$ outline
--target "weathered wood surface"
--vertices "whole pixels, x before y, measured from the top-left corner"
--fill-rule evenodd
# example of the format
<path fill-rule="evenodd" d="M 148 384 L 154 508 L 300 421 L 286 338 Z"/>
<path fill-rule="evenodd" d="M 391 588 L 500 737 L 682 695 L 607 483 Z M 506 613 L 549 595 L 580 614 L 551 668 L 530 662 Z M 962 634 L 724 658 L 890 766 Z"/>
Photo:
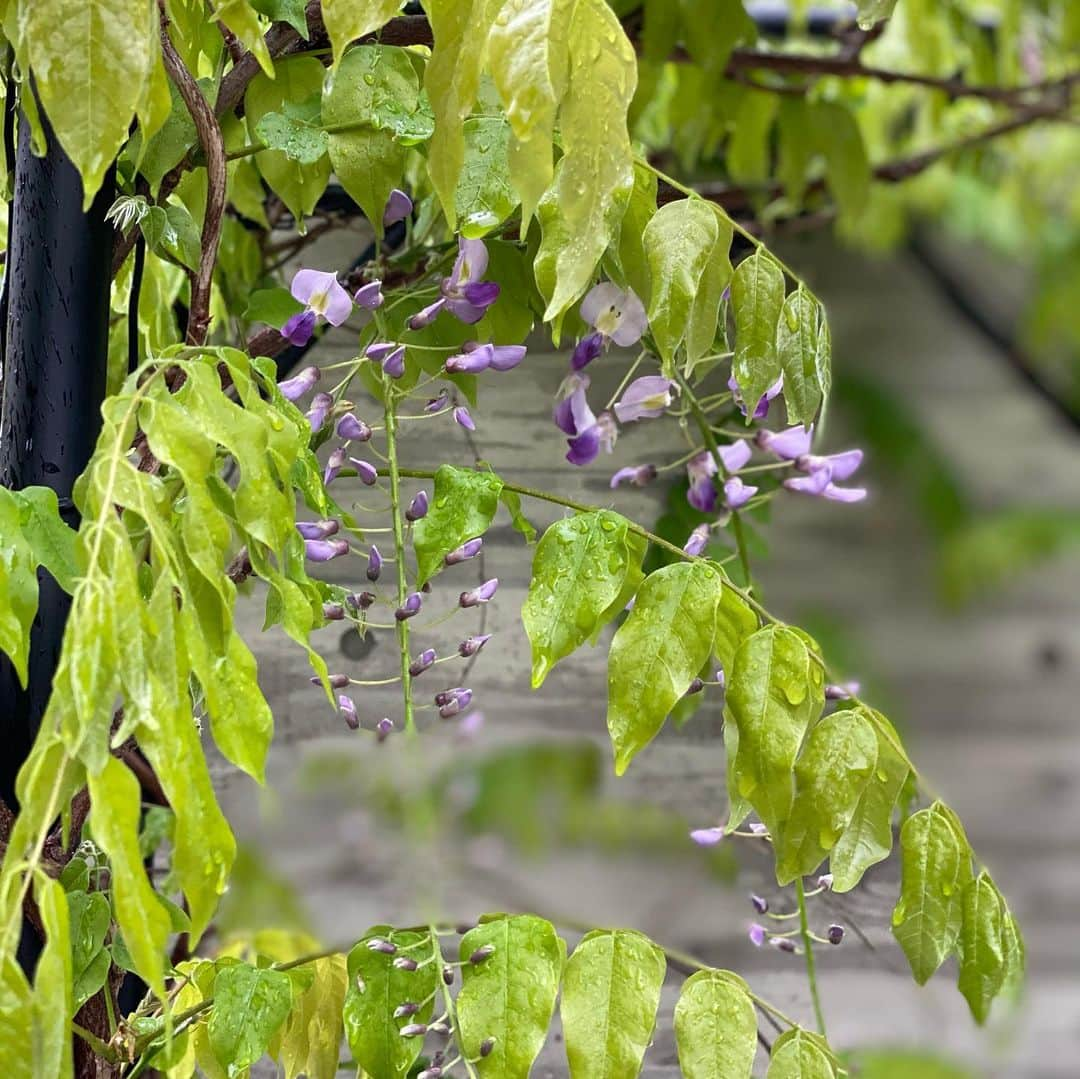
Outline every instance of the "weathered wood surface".
<path fill-rule="evenodd" d="M 904 494 L 871 458 L 863 469 L 874 496 L 854 508 L 789 497 L 776 507 L 771 557 L 759 567 L 765 598 L 784 617 L 822 611 L 842 624 L 892 690 L 891 701 L 916 763 L 965 819 L 968 832 L 1023 921 L 1032 981 L 1023 1013 L 990 1034 L 976 1030 L 947 970 L 919 990 L 888 933 L 888 904 L 895 894 L 896 866 L 872 870 L 858 893 L 812 907 L 816 922 L 855 920 L 874 945 L 870 950 L 853 937 L 818 957 L 830 1035 L 837 1046 L 885 1044 L 939 1048 L 980 1064 L 989 1076 L 1073 1076 L 1080 1058 L 1080 935 L 1076 918 L 1080 879 L 1080 566 L 1059 561 L 955 614 L 935 602 L 931 545 Z M 534 864 L 488 845 L 410 849 L 363 808 L 315 793 L 291 794 L 305 761 L 328 758 L 378 772 L 404 751 L 351 737 L 311 685 L 301 653 L 275 634 L 258 640 L 259 602 L 244 609 L 278 725 L 269 773 L 276 793 L 259 796 L 247 780 L 219 768 L 220 786 L 241 837 L 277 847 L 277 865 L 305 896 L 317 926 L 328 939 L 355 939 L 369 923 L 512 908 L 564 912 L 581 921 L 635 926 L 670 944 L 745 973 L 759 992 L 792 1014 L 810 1021 L 801 961 L 747 943 L 748 890 L 768 891 L 768 860 L 753 849 L 741 852 L 742 876 L 734 890 L 708 877 L 692 851 L 679 860 L 568 853 Z M 1020 492 L 1032 504 L 1075 506 L 1080 490 L 1080 444 L 947 309 L 904 258 L 875 264 L 845 252 L 806 248 L 793 252 L 830 307 L 837 363 L 863 369 L 909 395 L 982 507 L 1007 506 Z M 531 555 L 505 521 L 489 535 L 483 565 L 464 565 L 438 579 L 424 618 L 483 576 L 499 576 L 499 596 L 483 615 L 494 636 L 468 678 L 488 727 L 477 747 L 538 738 L 589 738 L 604 745 L 605 649 L 586 650 L 557 668 L 539 694 L 528 691 L 528 647 L 518 618 Z M 507 478 L 654 520 L 659 490 L 610 492 L 606 481 L 615 466 L 677 453 L 682 445 L 673 425 L 640 424 L 625 432 L 613 456 L 581 471 L 564 464 L 564 442 L 549 421 L 550 400 L 565 371 L 566 358 L 537 351 L 513 374 L 484 379 L 475 446 Z M 712 708 L 680 732 L 666 731 L 611 788 L 612 797 L 657 802 L 700 824 L 723 816 L 723 758 Z M 471 457 L 462 432 L 447 419 L 404 424 L 403 458 L 416 468 Z M 395 648 L 389 633 L 380 636 L 362 665 L 340 655 L 340 626 L 320 632 L 318 642 L 335 667 L 368 679 L 394 674 Z M 676 988 L 668 989 L 646 1075 L 675 1074 L 670 1018 Z M 356 696 L 365 719 L 401 714 L 394 687 L 366 689 Z M 471 611 L 422 639 L 443 651 L 476 629 L 480 615 Z M 315 353 L 324 364 L 352 354 L 348 335 L 334 334 Z M 562 1047 L 552 1038 L 536 1074 L 565 1074 Z M 431 717 L 427 745 L 447 754 L 455 748 L 450 730 Z M 418 693 L 458 683 L 438 667 L 418 681 Z M 350 559 L 327 567 L 334 579 L 359 581 L 363 568 Z M 597 384 L 608 381 L 620 356 L 596 361 Z M 846 445 L 837 416 L 825 442 L 831 450 Z M 555 519 L 551 506 L 526 507 L 537 525 Z M 358 486 L 348 494 L 372 506 L 373 492 Z M 349 262 L 330 247 L 319 265 Z"/>

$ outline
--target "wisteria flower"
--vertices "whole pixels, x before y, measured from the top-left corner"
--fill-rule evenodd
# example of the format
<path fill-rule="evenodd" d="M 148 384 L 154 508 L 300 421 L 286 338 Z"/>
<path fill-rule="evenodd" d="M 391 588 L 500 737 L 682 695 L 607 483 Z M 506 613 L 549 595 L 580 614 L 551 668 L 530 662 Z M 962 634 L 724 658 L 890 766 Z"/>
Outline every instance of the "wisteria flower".
<path fill-rule="evenodd" d="M 581 466 L 589 463 L 596 458 L 602 448 L 611 453 L 617 437 L 617 428 L 613 417 L 605 411 L 598 418 L 588 405 L 586 394 L 590 381 L 587 375 L 571 372 L 560 386 L 553 415 L 554 422 L 568 437 L 569 450 L 565 458 L 571 463 Z"/>
<path fill-rule="evenodd" d="M 585 336 L 575 348 L 571 362 L 573 370 L 580 370 L 598 356 L 609 341 L 624 347 L 637 343 L 647 328 L 648 323 L 645 309 L 641 301 L 631 289 L 622 290 L 611 281 L 598 283 L 585 296 L 580 307 L 581 318 L 594 328 L 594 332 Z"/>
<path fill-rule="evenodd" d="M 709 538 L 709 527 L 706 523 L 695 527 L 683 547 L 683 551 L 687 554 L 695 557 L 701 555 L 707 546 Z"/>
<path fill-rule="evenodd" d="M 644 376 L 635 380 L 629 385 L 619 401 L 614 406 L 615 414 L 620 424 L 648 418 L 657 418 L 662 416 L 672 401 L 672 390 L 677 388 L 677 384 L 671 380 L 660 376 Z"/>
<path fill-rule="evenodd" d="M 440 289 L 442 294 L 440 298 L 411 317 L 409 321 L 410 328 L 419 329 L 429 325 L 444 308 L 448 310 L 463 323 L 472 324 L 480 320 L 488 308 L 498 300 L 500 287 L 497 283 L 482 280 L 488 266 L 488 253 L 483 240 L 459 238 L 459 252 L 450 275 L 441 282 Z"/>
<path fill-rule="evenodd" d="M 339 326 L 347 319 L 353 308 L 353 303 L 346 291 L 338 281 L 335 273 L 302 268 L 293 277 L 290 291 L 294 298 L 305 305 L 305 310 L 290 317 L 281 328 L 282 335 L 294 345 L 303 346 L 309 342 L 320 318 L 335 326 Z"/>
<path fill-rule="evenodd" d="M 634 486 L 642 487 L 653 481 L 657 475 L 656 465 L 644 464 L 637 466 L 630 466 L 619 469 L 611 476 L 610 486 L 613 490 L 625 481 Z"/>
<path fill-rule="evenodd" d="M 706 847 L 711 847 L 720 843 L 724 839 L 725 829 L 721 826 L 706 828 L 692 830 L 689 834 L 692 841 L 699 846 Z"/>
<path fill-rule="evenodd" d="M 796 468 L 808 474 L 789 478 L 783 482 L 787 489 L 815 497 L 822 497 L 831 501 L 852 503 L 864 500 L 867 493 L 864 487 L 842 487 L 833 481 L 851 478 L 861 463 L 863 455 L 861 450 L 855 449 L 832 455 L 820 456 L 805 454 L 796 457 Z"/>
<path fill-rule="evenodd" d="M 395 188 L 391 191 L 384 209 L 383 226 L 389 226 L 410 216 L 413 209 L 413 203 L 410 197 L 402 190 Z"/>
<path fill-rule="evenodd" d="M 278 383 L 278 388 L 286 399 L 294 402 L 311 390 L 320 379 L 321 373 L 317 366 L 309 366 L 296 375 Z"/>
<path fill-rule="evenodd" d="M 759 489 L 758 487 L 745 484 L 738 476 L 732 476 L 724 482 L 724 504 L 730 510 L 737 510 L 749 502 Z"/>
<path fill-rule="evenodd" d="M 716 509 L 717 493 L 713 478 L 718 472 L 716 460 L 710 451 L 702 451 L 688 461 L 686 467 L 690 484 L 687 496 L 689 503 L 695 508 L 706 513 L 712 513 Z M 726 471 L 730 474 L 736 473 L 747 464 L 753 453 L 747 441 L 741 440 L 719 448 L 719 455 Z"/>
<path fill-rule="evenodd" d="M 793 426 L 781 432 L 776 432 L 762 429 L 757 432 L 755 440 L 759 447 L 781 459 L 794 461 L 808 454 L 813 440 L 813 424 L 808 428 Z"/>
<path fill-rule="evenodd" d="M 784 382 L 783 373 L 777 379 L 756 402 L 752 418 L 757 419 L 764 419 L 768 413 L 770 402 L 782 392 Z M 740 387 L 733 373 L 728 379 L 728 386 L 732 393 L 735 402 L 745 417 L 747 411 Z"/>

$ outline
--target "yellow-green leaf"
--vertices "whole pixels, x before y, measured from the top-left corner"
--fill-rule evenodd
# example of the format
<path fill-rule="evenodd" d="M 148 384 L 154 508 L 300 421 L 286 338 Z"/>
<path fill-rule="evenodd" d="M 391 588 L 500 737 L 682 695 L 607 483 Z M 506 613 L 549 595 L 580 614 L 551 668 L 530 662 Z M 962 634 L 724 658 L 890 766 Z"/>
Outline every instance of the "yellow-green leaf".
<path fill-rule="evenodd" d="M 321 9 L 323 21 L 333 49 L 333 69 L 337 69 L 348 45 L 353 41 L 378 29 L 396 15 L 402 5 L 401 0 L 323 0 Z"/>
<path fill-rule="evenodd" d="M 726 970 L 702 970 L 693 974 L 684 984 L 674 1012 L 674 1026 L 680 1069 L 685 1079 L 749 1079 L 757 1048 L 757 1018 L 753 1003 L 742 979 Z"/>

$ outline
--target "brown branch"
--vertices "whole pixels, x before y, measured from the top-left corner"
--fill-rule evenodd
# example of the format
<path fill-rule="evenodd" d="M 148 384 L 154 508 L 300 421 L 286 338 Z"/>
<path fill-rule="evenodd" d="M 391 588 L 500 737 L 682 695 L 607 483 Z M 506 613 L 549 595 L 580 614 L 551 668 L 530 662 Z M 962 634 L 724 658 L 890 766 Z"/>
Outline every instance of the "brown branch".
<path fill-rule="evenodd" d="M 205 157 L 208 177 L 208 191 L 201 240 L 201 253 L 199 266 L 192 276 L 187 335 L 187 342 L 197 346 L 205 343 L 209 326 L 212 279 L 221 235 L 227 183 L 226 160 L 223 137 L 215 112 L 206 101 L 197 82 L 184 65 L 169 36 L 164 0 L 159 0 L 161 15 L 161 42 L 165 69 L 179 92 L 194 122 Z"/>

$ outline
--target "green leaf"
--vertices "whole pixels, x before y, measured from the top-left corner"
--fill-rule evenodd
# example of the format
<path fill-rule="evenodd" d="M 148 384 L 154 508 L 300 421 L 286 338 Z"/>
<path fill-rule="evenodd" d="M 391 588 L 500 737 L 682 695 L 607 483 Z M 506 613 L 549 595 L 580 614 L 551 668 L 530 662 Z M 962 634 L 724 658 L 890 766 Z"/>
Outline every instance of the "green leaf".
<path fill-rule="evenodd" d="M 108 973 L 110 959 L 104 945 L 111 921 L 111 910 L 107 897 L 101 892 L 68 892 L 69 921 L 72 952 L 73 1012 L 77 1012 L 81 1006 L 101 988 Z"/>
<path fill-rule="evenodd" d="M 686 330 L 686 377 L 691 377 L 699 361 L 713 350 L 722 307 L 723 293 L 732 281 L 732 269 L 729 255 L 733 231 L 730 222 L 724 217 L 717 215 L 717 239 L 704 267 L 689 315 L 689 320 Z"/>
<path fill-rule="evenodd" d="M 665 566 L 648 576 L 638 590 L 633 610 L 614 636 L 609 657 L 607 723 L 614 750 L 616 775 L 623 774 L 633 757 L 656 736 L 666 717 L 711 655 L 716 629 L 716 613 L 722 590 L 722 576 L 717 570 L 702 562 L 684 562 Z"/>
<path fill-rule="evenodd" d="M 275 76 L 272 80 L 264 74 L 256 75 L 245 93 L 245 113 L 251 130 L 255 130 L 263 117 L 270 113 L 281 113 L 287 102 L 303 101 L 322 91 L 325 71 L 320 61 L 312 56 L 300 56 L 278 61 L 274 66 Z M 280 196 L 299 224 L 311 212 L 326 188 L 331 169 L 329 156 L 309 165 L 295 161 L 279 150 L 264 150 L 255 155 L 255 164 L 271 189 Z"/>
<path fill-rule="evenodd" d="M 645 228 L 657 211 L 656 202 L 658 182 L 655 173 L 635 161 L 634 168 L 634 182 L 620 226 L 617 250 L 617 257 L 624 284 L 631 289 L 647 304 L 650 296 L 650 272 L 644 241 Z"/>
<path fill-rule="evenodd" d="M 870 711 L 877 740 L 877 762 L 872 777 L 863 789 L 849 824 L 830 853 L 830 871 L 833 876 L 833 891 L 846 892 L 854 888 L 868 868 L 888 857 L 893 843 L 892 823 L 893 811 L 911 769 L 895 731 L 883 715 Z"/>
<path fill-rule="evenodd" d="M 633 543 L 626 519 L 611 511 L 603 510 L 569 517 L 555 523 L 544 533 L 534 556 L 528 595 L 521 614 L 532 648 L 532 685 L 538 689 L 554 665 L 590 639 L 595 639 L 601 628 L 623 609 L 617 604 L 629 579 L 636 589 L 643 577 L 640 567 L 644 544 Z"/>
<path fill-rule="evenodd" d="M 717 608 L 716 632 L 713 644 L 713 652 L 726 675 L 731 671 L 736 653 L 744 640 L 756 632 L 759 627 L 758 617 L 740 596 L 731 588 L 723 588 Z"/>
<path fill-rule="evenodd" d="M 28 486 L 13 494 L 22 505 L 21 520 L 22 532 L 30 546 L 37 562 L 45 567 L 65 592 L 72 594 L 80 571 L 76 548 L 76 532 L 61 517 L 56 492 L 48 487 Z"/>
<path fill-rule="evenodd" d="M 423 1044 L 422 1037 L 401 1037 L 399 1029 L 408 1024 L 428 1022 L 432 1016 L 434 995 L 441 975 L 441 964 L 430 960 L 437 946 L 429 931 L 393 930 L 386 926 L 376 926 L 353 948 L 348 957 L 348 987 L 344 1002 L 344 1022 L 346 1039 L 356 1062 L 373 1077 L 405 1076 L 417 1059 Z M 401 970 L 393 965 L 394 956 L 373 950 L 368 944 L 375 940 L 389 941 L 403 954 L 423 964 L 415 971 Z M 414 1015 L 395 1017 L 394 1011 L 407 1002 L 421 1005 Z"/>
<path fill-rule="evenodd" d="M 822 402 L 823 389 L 818 376 L 819 337 L 824 315 L 819 302 L 801 285 L 786 298 L 778 325 L 777 344 L 780 364 L 784 377 L 784 395 L 789 425 L 801 424 L 806 428 L 812 423 Z"/>
<path fill-rule="evenodd" d="M 733 372 L 747 407 L 748 415 L 752 415 L 754 405 L 782 373 L 776 347 L 777 330 L 784 302 L 785 290 L 784 275 L 771 258 L 758 249 L 755 253 L 742 261 L 733 274 L 731 300 L 736 332 Z"/>
<path fill-rule="evenodd" d="M 774 1042 L 765 1079 L 836 1079 L 837 1073 L 836 1060 L 827 1043 L 820 1035 L 795 1027 L 778 1036 Z"/>
<path fill-rule="evenodd" d="M 510 514 L 512 527 L 524 537 L 527 543 L 531 544 L 536 541 L 537 531 L 535 527 L 524 514 L 521 508 L 521 500 L 517 492 L 504 487 L 500 493 L 500 500 Z"/>
<path fill-rule="evenodd" d="M 827 716 L 812 728 L 795 766 L 795 795 L 790 815 L 782 834 L 774 837 L 777 860 L 777 878 L 781 886 L 814 872 L 850 824 L 865 788 L 872 778 L 877 762 L 878 737 L 869 720 L 856 710 L 840 710 Z"/>
<path fill-rule="evenodd" d="M 459 233 L 468 238 L 482 237 L 506 220 L 518 205 L 518 197 L 510 186 L 508 158 L 510 139 L 510 126 L 501 116 L 472 117 L 464 123 L 464 156 L 455 194 L 455 204 Z"/>
<path fill-rule="evenodd" d="M 269 77 L 273 76 L 275 68 L 263 35 L 263 27 L 250 0 L 214 0 L 215 17 L 232 31 L 240 42 L 253 54 L 259 64 L 263 74 Z"/>
<path fill-rule="evenodd" d="M 149 183 L 151 194 L 156 196 L 162 180 L 167 173 L 182 160 L 192 146 L 199 140 L 194 122 L 183 98 L 170 79 L 166 84 L 168 93 L 169 109 L 157 132 L 149 139 L 140 128 L 134 139 L 138 141 L 139 170 Z M 208 80 L 199 80 L 199 88 L 211 103 L 214 85 Z"/>
<path fill-rule="evenodd" d="M 401 0 L 366 0 L 362 3 L 352 0 L 322 0 L 322 17 L 333 51 L 333 67 L 335 71 L 341 62 L 347 46 L 352 42 L 378 29 L 396 15 L 402 5 Z"/>
<path fill-rule="evenodd" d="M 30 633 L 38 605 L 38 586 L 35 554 L 23 532 L 21 517 L 23 508 L 16 495 L 4 488 L 0 488 L 0 649 L 10 657 L 22 686 L 27 686 Z"/>
<path fill-rule="evenodd" d="M 807 184 L 807 170 L 816 151 L 816 142 L 811 120 L 811 107 L 801 96 L 783 95 L 780 104 L 778 116 L 778 146 L 776 174 L 783 187 L 785 196 L 796 209 L 802 206 Z"/>
<path fill-rule="evenodd" d="M 902 878 L 900 896 L 892 915 L 892 931 L 908 958 L 914 978 L 920 985 L 925 983 L 957 945 L 962 920 L 964 887 L 972 880 L 971 851 L 959 821 L 951 810 L 937 800 L 928 808 L 918 811 L 905 821 L 900 834 Z"/>
<path fill-rule="evenodd" d="M 327 153 L 329 136 L 321 126 L 321 106 L 320 95 L 314 95 L 309 99 L 299 102 L 284 102 L 283 111 L 264 113 L 255 126 L 255 135 L 267 148 L 283 152 L 286 157 L 301 164 L 315 164 Z"/>
<path fill-rule="evenodd" d="M 152 32 L 151 6 L 141 0 L 102 0 L 90 5 L 77 0 L 38 0 L 20 7 L 22 36 L 37 94 L 58 140 L 83 178 L 84 209 L 88 209 L 107 169 L 128 137 L 129 127 L 149 81 L 157 43 Z"/>
<path fill-rule="evenodd" d="M 825 157 L 827 185 L 842 214 L 856 216 L 866 208 L 870 192 L 871 172 L 866 150 L 858 124 L 851 110 L 835 102 L 818 102 L 813 105 L 812 120 L 817 143 Z"/>
<path fill-rule="evenodd" d="M 549 922 L 533 915 L 496 915 L 484 917 L 478 925 L 463 936 L 460 943 L 463 984 L 457 999 L 460 1049 L 466 1057 L 475 1061 L 474 1066 L 481 1079 L 491 1075 L 500 1079 L 525 1079 L 545 1040 L 554 1009 L 565 955 L 565 945 Z M 476 964 L 468 962 L 477 950 L 486 946 L 494 949 L 487 958 Z M 491 1037 L 495 1041 L 487 1057 L 479 1057 L 481 1044 Z"/>
<path fill-rule="evenodd" d="M 92 807 L 90 821 L 95 840 L 110 860 L 113 903 L 117 922 L 127 944 L 136 969 L 159 998 L 164 996 L 164 951 L 171 926 L 169 915 L 158 901 L 144 868 L 138 842 L 141 799 L 139 784 L 134 775 L 116 758 L 109 756 L 99 774 L 90 773 L 87 779 Z"/>
<path fill-rule="evenodd" d="M 860 29 L 867 30 L 872 28 L 876 22 L 889 18 L 893 13 L 897 0 L 857 0 L 857 19 Z"/>
<path fill-rule="evenodd" d="M 860 1079 L 977 1079 L 976 1072 L 949 1059 L 930 1052 L 900 1049 L 864 1049 L 860 1048 L 844 1054 L 845 1063 L 849 1066 L 849 1073 L 854 1074 L 857 1067 Z"/>
<path fill-rule="evenodd" d="M 0 1065 L 8 1079 L 36 1079 L 32 1054 L 26 1051 L 33 1042 L 34 1026 L 32 990 L 13 954 L 7 954 L 0 961 Z"/>
<path fill-rule="evenodd" d="M 563 979 L 560 1010 L 571 1079 L 617 1079 L 638 1074 L 653 1032 L 667 965 L 663 951 L 644 935 L 632 930 L 595 930 L 586 934 L 570 956 Z"/>
<path fill-rule="evenodd" d="M 345 956 L 335 955 L 322 958 L 309 965 L 314 975 L 312 984 L 295 1003 L 282 1033 L 279 1057 L 287 1079 L 303 1075 L 308 1079 L 334 1079 L 339 1070 L 340 1047 L 343 1034 L 343 1007 L 348 981 Z"/>
<path fill-rule="evenodd" d="M 250 0 L 252 8 L 274 22 L 281 21 L 288 23 L 306 41 L 309 37 L 305 11 L 307 0 Z M 329 3 L 323 3 L 323 16 L 324 24 L 328 24 L 327 8 L 333 5 L 333 0 Z"/>
<path fill-rule="evenodd" d="M 41 874 L 35 880 L 35 897 L 46 936 L 44 946 L 37 960 L 34 979 L 33 1010 L 33 1033 L 30 1045 L 23 1044 L 22 1049 L 32 1049 L 34 1077 L 69 1079 L 73 1074 L 71 1018 L 74 1013 L 72 993 L 72 954 L 69 930 L 69 913 L 66 895 L 60 883 Z"/>
<path fill-rule="evenodd" d="M 634 183 L 633 157 L 625 120 L 636 84 L 636 56 L 617 18 L 604 0 L 577 0 L 569 28 L 570 57 L 567 90 L 558 113 L 564 153 L 548 196 L 540 202 L 541 244 L 536 257 L 536 282 L 547 302 L 544 318 L 549 322 L 565 312 L 587 289 L 604 250 L 618 237 L 618 228 Z"/>
<path fill-rule="evenodd" d="M 502 480 L 494 473 L 443 465 L 436 471 L 433 496 L 428 514 L 415 523 L 413 535 L 413 543 L 418 565 L 418 586 L 429 580 L 442 568 L 444 557 L 470 539 L 482 536 L 493 520 L 502 490 Z"/>
<path fill-rule="evenodd" d="M 232 963 L 218 968 L 213 985 L 214 1004 L 207 1027 L 209 1042 L 217 1061 L 226 1069 L 229 1076 L 238 1076 L 265 1054 L 271 1038 L 288 1016 L 292 1002 L 291 982 L 287 973 L 267 968 L 257 968 L 244 963 Z"/>
<path fill-rule="evenodd" d="M 967 1001 L 973 1017 L 981 1026 L 988 1017 L 991 1003 L 1003 987 L 1006 971 L 1004 922 L 1007 911 L 1002 896 L 987 873 L 983 870 L 965 886 L 961 899 L 962 917 L 958 948 L 960 958 L 958 988 Z"/>
<path fill-rule="evenodd" d="M 668 203 L 659 209 L 646 226 L 643 241 L 650 272 L 649 324 L 663 362 L 664 374 L 670 377 L 674 372 L 674 353 L 684 339 L 701 278 L 720 235 L 715 210 L 699 198 L 687 198 Z"/>
<path fill-rule="evenodd" d="M 1001 992 L 1014 1002 L 1020 998 L 1023 989 L 1026 970 L 1026 948 L 1017 921 L 1005 905 L 1002 927 L 1003 953 L 1005 970 Z"/>
<path fill-rule="evenodd" d="M 269 289 L 256 290 L 249 295 L 247 305 L 242 316 L 245 321 L 262 323 L 275 327 L 282 327 L 289 317 L 304 310 L 304 305 L 294 299 L 289 291 L 281 286 Z"/>
<path fill-rule="evenodd" d="M 821 667 L 813 662 L 801 636 L 790 628 L 770 625 L 747 638 L 737 651 L 727 681 L 725 706 L 738 731 L 738 744 L 734 767 L 736 793 L 749 801 L 773 835 L 782 833 L 793 803 L 793 769 L 808 726 L 822 712 L 824 679 Z"/>
<path fill-rule="evenodd" d="M 731 176 L 737 183 L 750 184 L 767 180 L 770 173 L 770 133 L 778 108 L 780 95 L 756 89 L 745 88 L 739 98 L 733 122 L 732 134 L 728 144 L 726 163 Z"/>
<path fill-rule="evenodd" d="M 741 978 L 724 970 L 702 970 L 694 973 L 684 984 L 674 1012 L 674 1028 L 680 1068 L 685 1079 L 749 1079 L 757 1048 L 757 1018 L 753 1003 Z"/>

